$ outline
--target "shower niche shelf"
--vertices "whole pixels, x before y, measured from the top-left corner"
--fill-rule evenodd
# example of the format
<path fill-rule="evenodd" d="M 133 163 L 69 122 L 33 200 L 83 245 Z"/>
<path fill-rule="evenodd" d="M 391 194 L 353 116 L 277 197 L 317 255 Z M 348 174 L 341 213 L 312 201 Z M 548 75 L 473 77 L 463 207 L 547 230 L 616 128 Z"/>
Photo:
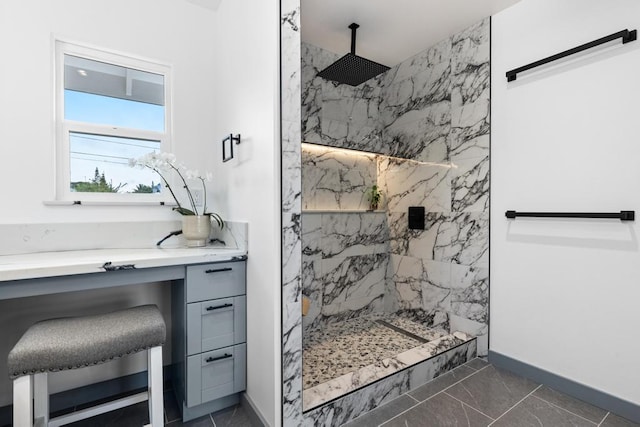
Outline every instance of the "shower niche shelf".
<path fill-rule="evenodd" d="M 338 213 L 343 214 L 349 214 L 370 213 L 386 213 L 386 210 L 377 210 L 353 209 L 338 210 L 332 209 L 303 209 L 302 212 L 303 214 L 307 213 L 318 214 L 334 214 Z"/>

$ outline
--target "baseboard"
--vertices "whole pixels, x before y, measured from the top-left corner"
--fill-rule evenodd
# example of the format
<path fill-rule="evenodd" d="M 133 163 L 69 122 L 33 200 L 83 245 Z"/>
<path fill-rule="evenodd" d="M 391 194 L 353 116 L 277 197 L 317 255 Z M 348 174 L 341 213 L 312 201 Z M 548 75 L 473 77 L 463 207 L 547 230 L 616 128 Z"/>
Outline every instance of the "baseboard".
<path fill-rule="evenodd" d="M 556 390 L 626 418 L 635 422 L 640 423 L 640 405 L 636 403 L 630 402 L 593 388 L 539 368 L 490 350 L 488 355 L 490 363 L 497 367 L 505 369 L 514 373 L 532 380 L 546 385 Z"/>
<path fill-rule="evenodd" d="M 246 393 L 242 393 L 241 398 L 241 404 L 245 411 L 253 427 L 269 427 L 269 425 L 264 418 L 261 413 L 257 409 L 254 403 Z"/>
<path fill-rule="evenodd" d="M 147 371 L 137 373 L 125 376 L 57 393 L 50 395 L 50 413 L 67 410 L 74 407 L 86 404 L 121 394 L 132 392 L 147 387 Z M 12 424 L 12 405 L 8 405 L 0 408 L 0 426 L 7 426 Z M 171 371 L 170 366 L 164 366 L 163 371 L 163 378 L 165 382 L 171 380 Z"/>

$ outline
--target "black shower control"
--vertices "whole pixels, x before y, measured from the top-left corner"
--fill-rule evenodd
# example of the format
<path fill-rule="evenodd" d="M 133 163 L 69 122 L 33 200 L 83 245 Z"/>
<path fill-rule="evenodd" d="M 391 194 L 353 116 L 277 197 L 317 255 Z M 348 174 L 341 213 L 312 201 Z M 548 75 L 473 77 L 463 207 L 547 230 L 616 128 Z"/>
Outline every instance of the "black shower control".
<path fill-rule="evenodd" d="M 408 229 L 425 230 L 425 208 L 422 206 L 413 206 L 408 208 Z"/>

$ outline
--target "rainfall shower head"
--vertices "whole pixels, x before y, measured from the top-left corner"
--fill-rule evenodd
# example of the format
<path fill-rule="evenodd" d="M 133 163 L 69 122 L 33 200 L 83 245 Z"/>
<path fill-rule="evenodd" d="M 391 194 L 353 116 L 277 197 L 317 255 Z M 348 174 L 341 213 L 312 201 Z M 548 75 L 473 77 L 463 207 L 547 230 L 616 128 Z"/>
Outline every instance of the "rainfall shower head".
<path fill-rule="evenodd" d="M 355 54 L 356 48 L 356 30 L 360 25 L 353 23 L 348 27 L 352 30 L 351 39 L 351 51 L 317 74 L 324 79 L 335 81 L 342 84 L 348 84 L 352 86 L 357 86 L 366 81 L 388 70 L 389 67 L 359 56 Z"/>

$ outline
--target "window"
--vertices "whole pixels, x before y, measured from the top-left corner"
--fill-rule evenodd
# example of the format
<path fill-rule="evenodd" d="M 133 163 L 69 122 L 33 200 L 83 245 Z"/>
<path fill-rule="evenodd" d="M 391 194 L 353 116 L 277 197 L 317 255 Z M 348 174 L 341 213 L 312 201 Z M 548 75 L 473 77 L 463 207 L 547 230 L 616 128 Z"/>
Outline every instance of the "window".
<path fill-rule="evenodd" d="M 56 41 L 56 124 L 57 128 L 56 195 L 57 200 L 71 200 L 113 202 L 170 201 L 157 174 L 150 170 L 129 167 L 129 158 L 136 158 L 153 151 L 171 152 L 170 139 L 170 68 L 164 65 L 68 43 Z"/>

